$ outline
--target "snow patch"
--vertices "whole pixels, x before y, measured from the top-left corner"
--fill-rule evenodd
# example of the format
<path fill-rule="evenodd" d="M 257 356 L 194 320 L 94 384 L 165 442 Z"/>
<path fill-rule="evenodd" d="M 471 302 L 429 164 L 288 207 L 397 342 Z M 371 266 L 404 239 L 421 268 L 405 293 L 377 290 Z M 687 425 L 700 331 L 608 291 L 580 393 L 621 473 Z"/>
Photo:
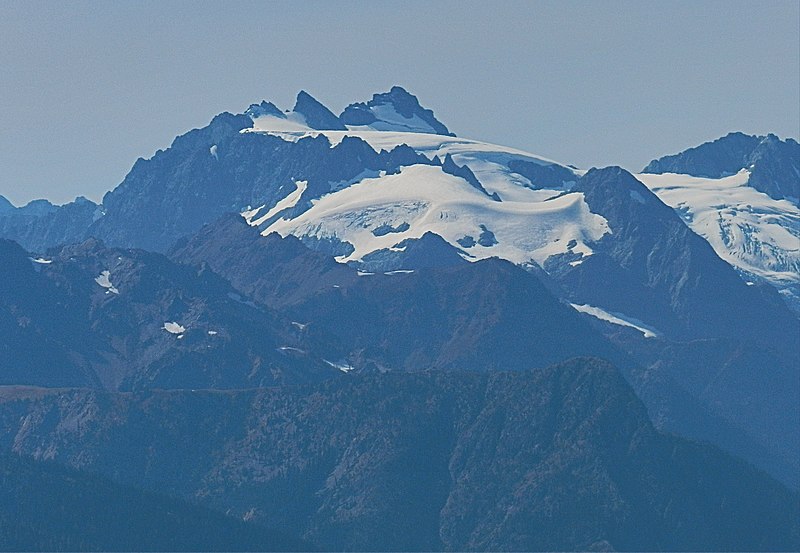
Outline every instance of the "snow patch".
<path fill-rule="evenodd" d="M 308 185 L 308 181 L 295 181 L 294 184 L 296 188 L 285 197 L 277 202 L 275 205 L 262 216 L 255 218 L 258 212 L 264 207 L 263 205 L 259 208 L 255 210 L 242 212 L 242 215 L 248 223 L 253 226 L 258 226 L 267 221 L 282 211 L 294 207 L 297 203 Z"/>
<path fill-rule="evenodd" d="M 304 116 L 295 112 L 290 112 L 279 116 L 272 114 L 268 114 L 253 118 L 253 128 L 247 130 L 254 131 L 301 133 L 307 133 L 313 130 L 308 125 Z"/>
<path fill-rule="evenodd" d="M 295 347 L 287 346 L 282 346 L 278 348 L 277 347 L 278 351 L 285 352 L 289 351 L 299 353 L 305 354 L 306 352 L 305 351 Z"/>
<path fill-rule="evenodd" d="M 254 209 L 249 206 L 243 211 L 239 214 L 249 223 L 265 206 L 264 204 Z"/>
<path fill-rule="evenodd" d="M 324 362 L 332 367 L 337 369 L 344 373 L 348 373 L 354 370 L 354 367 L 345 361 L 333 362 L 323 359 Z"/>
<path fill-rule="evenodd" d="M 622 314 L 609 312 L 597 307 L 589 305 L 570 304 L 573 308 L 582 313 L 590 315 L 596 318 L 613 324 L 632 328 L 641 332 L 645 338 L 653 338 L 658 336 L 660 332 L 649 326 L 634 318 L 628 317 Z"/>
<path fill-rule="evenodd" d="M 175 335 L 182 335 L 186 331 L 185 327 L 176 322 L 164 322 L 163 329 L 168 332 Z"/>
<path fill-rule="evenodd" d="M 106 289 L 106 293 L 119 294 L 119 290 L 113 286 L 110 280 L 110 271 L 104 269 L 101 274 L 94 279 L 97 284 Z"/>
<path fill-rule="evenodd" d="M 369 109 L 377 120 L 368 125 L 358 126 L 348 126 L 348 129 L 358 131 L 369 131 L 367 130 L 419 133 L 431 133 L 435 134 L 435 130 L 431 125 L 414 113 L 409 119 L 397 112 L 395 108 L 392 104 L 380 104 Z"/>

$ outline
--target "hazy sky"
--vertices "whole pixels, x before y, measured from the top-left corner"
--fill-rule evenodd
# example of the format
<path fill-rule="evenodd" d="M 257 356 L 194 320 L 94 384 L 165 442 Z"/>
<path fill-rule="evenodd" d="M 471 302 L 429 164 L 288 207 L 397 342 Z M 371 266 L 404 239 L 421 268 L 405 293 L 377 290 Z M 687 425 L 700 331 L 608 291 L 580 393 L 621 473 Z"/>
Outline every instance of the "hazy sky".
<path fill-rule="evenodd" d="M 121 181 L 137 157 L 148 157 L 187 130 L 204 125 L 221 110 L 239 112 L 253 102 L 268 98 L 284 109 L 292 107 L 295 94 L 304 88 L 337 113 L 350 102 L 365 100 L 397 83 L 405 87 L 458 135 L 512 146 L 581 167 L 617 164 L 637 171 L 652 158 L 678 151 L 732 131 L 797 137 L 800 132 L 800 0 L 583 2 L 503 1 L 255 2 L 28 2 L 0 0 L 0 193 L 17 204 L 42 196 L 61 204 L 81 194 L 96 200 Z"/>

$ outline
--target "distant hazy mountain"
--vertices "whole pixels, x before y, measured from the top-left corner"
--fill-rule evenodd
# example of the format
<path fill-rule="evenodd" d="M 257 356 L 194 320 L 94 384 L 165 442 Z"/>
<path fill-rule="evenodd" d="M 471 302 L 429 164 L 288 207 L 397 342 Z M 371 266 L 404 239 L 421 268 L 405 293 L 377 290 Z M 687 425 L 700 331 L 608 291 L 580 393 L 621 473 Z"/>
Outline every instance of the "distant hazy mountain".
<path fill-rule="evenodd" d="M 94 220 L 102 216 L 102 208 L 88 199 L 81 197 L 70 203 L 60 206 L 56 206 L 45 200 L 35 200 L 22 207 L 17 208 L 0 195 L 0 237 L 17 241 L 30 251 L 43 252 L 50 247 L 82 241 L 85 237 L 88 228 Z"/>

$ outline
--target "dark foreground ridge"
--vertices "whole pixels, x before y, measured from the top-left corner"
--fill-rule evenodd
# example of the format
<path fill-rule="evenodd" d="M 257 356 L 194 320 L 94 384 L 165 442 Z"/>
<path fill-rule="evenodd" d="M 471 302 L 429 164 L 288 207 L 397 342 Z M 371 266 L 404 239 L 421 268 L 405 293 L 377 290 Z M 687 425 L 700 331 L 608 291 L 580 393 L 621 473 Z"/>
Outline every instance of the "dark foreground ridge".
<path fill-rule="evenodd" d="M 0 551 L 250 551 L 259 550 L 288 551 L 309 551 L 312 545 L 302 541 L 177 499 L 116 484 L 104 477 L 84 473 L 55 464 L 0 453 Z"/>
<path fill-rule="evenodd" d="M 487 374 L 448 372 L 397 373 L 354 376 L 310 386 L 238 391 L 112 393 L 5 389 L 0 400 L 0 422 L 8 431 L 1 446 L 30 455 L 50 451 L 56 460 L 154 490 L 202 501 L 204 505 L 303 537 L 327 550 L 795 550 L 800 544 L 800 499 L 761 472 L 712 448 L 660 433 L 652 427 L 643 406 L 618 372 L 606 363 L 589 359 L 577 359 L 541 370 Z"/>

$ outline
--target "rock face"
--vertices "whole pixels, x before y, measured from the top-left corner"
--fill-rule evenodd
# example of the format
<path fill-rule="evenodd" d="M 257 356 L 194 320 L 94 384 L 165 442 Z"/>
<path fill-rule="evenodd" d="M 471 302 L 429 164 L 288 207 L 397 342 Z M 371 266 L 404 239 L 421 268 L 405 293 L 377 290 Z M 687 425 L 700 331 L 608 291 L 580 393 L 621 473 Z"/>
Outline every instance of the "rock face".
<path fill-rule="evenodd" d="M 511 159 L 508 164 L 510 170 L 523 176 L 529 180 L 534 188 L 551 188 L 555 186 L 568 186 L 576 181 L 576 177 L 574 172 L 567 168 L 556 164 L 543 164 L 515 159 Z"/>
<path fill-rule="evenodd" d="M 428 231 L 420 238 L 403 240 L 391 249 L 378 250 L 363 257 L 361 261 L 353 264 L 365 271 L 376 272 L 405 271 L 457 265 L 462 265 L 468 263 L 456 249 L 439 236 Z"/>
<path fill-rule="evenodd" d="M 298 94 L 293 111 L 303 116 L 308 126 L 313 129 L 322 130 L 346 130 L 346 126 L 326 107 L 306 92 L 302 91 Z"/>
<path fill-rule="evenodd" d="M 0 194 L 0 215 L 7 213 L 15 209 L 14 205 L 6 198 Z"/>
<path fill-rule="evenodd" d="M 384 131 L 416 132 L 429 133 L 453 136 L 444 124 L 437 120 L 431 110 L 423 108 L 416 97 L 401 87 L 395 85 L 388 93 L 375 94 L 369 102 L 352 104 L 347 107 L 340 116 L 340 120 L 347 125 L 362 126 Z"/>
<path fill-rule="evenodd" d="M 255 230 L 226 218 L 217 225 L 210 225 L 190 241 L 170 252 L 173 259 L 196 266 L 206 263 L 259 303 L 279 310 L 287 317 L 322 332 L 350 350 L 356 368 L 376 367 L 395 370 L 468 369 L 482 371 L 498 369 L 525 369 L 583 354 L 611 359 L 625 365 L 631 362 L 586 323 L 577 312 L 554 297 L 535 276 L 510 263 L 496 259 L 467 263 L 439 238 L 429 234 L 406 245 L 407 256 L 396 258 L 409 264 L 371 275 L 342 266 L 304 249 L 295 238 L 259 237 Z"/>
<path fill-rule="evenodd" d="M 4 389 L 0 406 L 0 420 L 7 431 L 0 440 L 2 447 L 42 457 L 45 452 L 61 462 L 184 497 L 297 534 L 327 550 L 762 550 L 796 549 L 798 545 L 798 498 L 749 466 L 712 449 L 658 433 L 649 422 L 644 408 L 618 373 L 605 363 L 584 359 L 532 372 L 483 374 L 435 373 L 354 376 L 306 388 L 279 388 L 231 393 L 152 392 L 122 395 L 82 391 L 49 392 Z"/>
<path fill-rule="evenodd" d="M 576 189 L 583 192 L 591 211 L 603 215 L 612 230 L 593 246 L 595 253 L 580 264 L 574 266 L 553 257 L 544 267 L 563 285 L 572 301 L 602 306 L 612 311 L 624 313 L 645 322 L 658 321 L 659 330 L 676 339 L 720 337 L 742 337 L 778 348 L 790 343 L 799 330 L 797 320 L 775 295 L 746 285 L 731 266 L 720 259 L 708 243 L 689 229 L 675 212 L 625 170 L 614 167 L 590 171 L 577 182 Z"/>
<path fill-rule="evenodd" d="M 737 173 L 740 169 L 746 169 L 751 172 L 750 185 L 776 199 L 790 199 L 796 206 L 800 200 L 800 143 L 790 138 L 782 140 L 773 134 L 765 136 L 752 136 L 741 133 L 731 133 L 723 137 L 677 154 L 663 157 L 651 162 L 643 169 L 643 173 L 683 173 L 701 177 L 718 178 Z"/>
<path fill-rule="evenodd" d="M 320 197 L 364 174 L 390 173 L 407 164 L 433 162 L 407 147 L 398 147 L 390 151 L 377 152 L 359 138 L 347 137 L 333 147 L 326 136 L 308 137 L 293 143 L 268 134 L 238 132 L 253 125 L 250 117 L 224 114 L 215 118 L 209 126 L 178 137 L 168 150 L 158 153 L 150 160 L 138 160 L 121 185 L 104 197 L 105 215 L 91 226 L 87 232 L 110 245 L 165 251 L 180 238 L 189 235 L 228 212 L 245 210 L 249 206 L 265 206 L 264 213 L 296 189 L 299 180 L 308 184 L 301 196 L 284 216 L 300 213 L 310 206 L 310 199 Z M 145 226 L 131 222 L 148 220 Z"/>

